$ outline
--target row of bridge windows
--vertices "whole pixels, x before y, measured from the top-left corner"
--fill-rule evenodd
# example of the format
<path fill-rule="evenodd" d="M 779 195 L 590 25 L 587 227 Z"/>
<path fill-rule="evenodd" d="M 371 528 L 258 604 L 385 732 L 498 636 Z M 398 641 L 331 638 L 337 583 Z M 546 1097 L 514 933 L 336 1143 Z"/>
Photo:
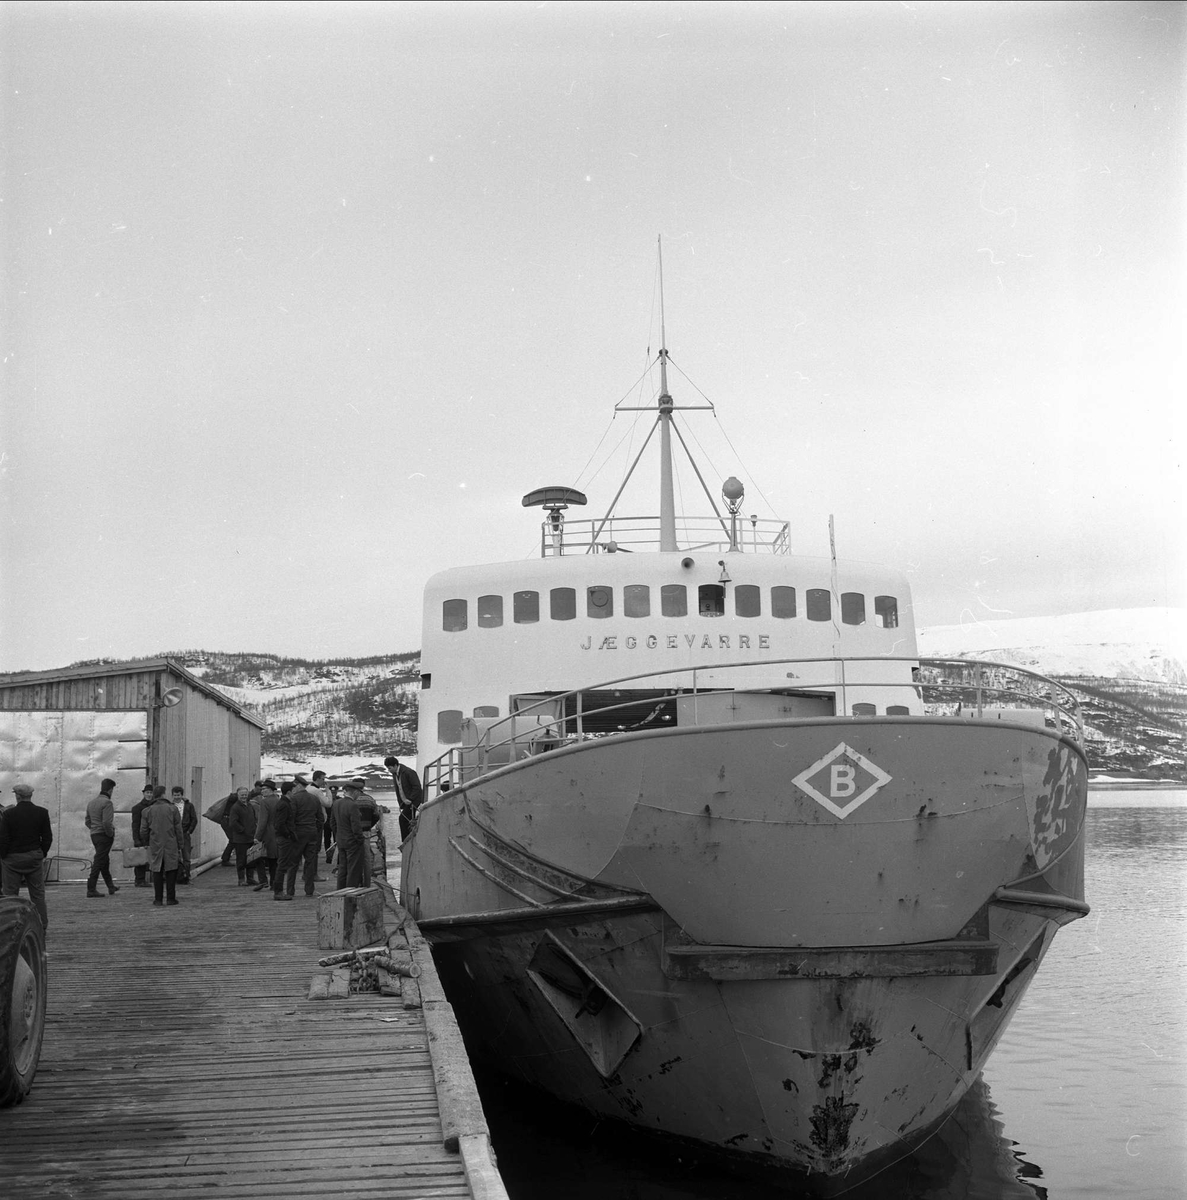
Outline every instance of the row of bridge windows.
<path fill-rule="evenodd" d="M 629 619 L 653 616 L 652 587 L 639 584 L 621 588 L 621 614 Z M 572 587 L 553 588 L 545 595 L 549 619 L 556 621 L 575 620 L 578 614 L 578 591 Z M 732 587 L 733 616 L 744 618 L 763 617 L 763 589 L 756 585 L 740 584 Z M 725 616 L 727 607 L 726 586 L 718 583 L 698 585 L 695 594 L 696 612 L 701 617 Z M 611 586 L 591 585 L 584 590 L 584 611 L 587 618 L 602 619 L 615 616 L 615 591 Z M 658 588 L 659 614 L 665 617 L 686 617 L 689 613 L 689 588 L 683 584 L 665 584 Z M 541 621 L 541 592 L 527 590 L 514 592 L 511 598 L 511 620 L 516 624 L 531 624 Z M 778 620 L 797 618 L 797 589 L 787 586 L 772 586 L 767 597 L 767 615 Z M 505 599 L 500 594 L 478 596 L 475 606 L 476 625 L 480 628 L 494 628 L 504 625 Z M 833 619 L 831 591 L 813 587 L 804 591 L 804 615 L 808 621 L 826 622 Z M 442 628 L 448 633 L 467 629 L 470 619 L 470 602 L 463 597 L 443 601 Z M 840 617 L 843 624 L 862 625 L 867 623 L 867 597 L 861 592 L 843 592 L 840 597 Z M 898 624 L 897 598 L 886 595 L 875 595 L 872 604 L 873 623 L 882 628 L 895 628 Z"/>

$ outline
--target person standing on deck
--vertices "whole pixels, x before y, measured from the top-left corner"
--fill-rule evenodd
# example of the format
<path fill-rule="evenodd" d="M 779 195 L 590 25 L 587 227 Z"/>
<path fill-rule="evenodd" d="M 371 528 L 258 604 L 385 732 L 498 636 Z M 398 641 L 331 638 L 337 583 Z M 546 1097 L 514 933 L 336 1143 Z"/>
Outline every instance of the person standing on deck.
<path fill-rule="evenodd" d="M 257 816 L 249 800 L 249 789 L 244 786 L 239 788 L 226 808 L 229 844 L 233 848 L 238 877 L 238 886 L 242 887 L 250 885 L 250 870 L 247 861 L 247 853 L 254 841 L 254 835 L 257 824 Z"/>
<path fill-rule="evenodd" d="M 53 842 L 52 829 L 48 810 L 32 803 L 33 787 L 19 782 L 12 790 L 17 799 L 15 805 L 5 809 L 0 817 L 0 892 L 7 897 L 17 896 L 22 883 L 27 887 L 30 899 L 39 914 L 44 929 L 48 929 L 48 912 L 45 899 L 44 864 Z"/>
<path fill-rule="evenodd" d="M 142 814 L 142 828 L 145 833 L 149 850 L 149 865 L 152 872 L 154 891 L 153 906 L 179 904 L 176 895 L 176 884 L 182 838 L 181 817 L 175 805 L 167 798 L 163 784 L 154 787 L 153 802 Z"/>
<path fill-rule="evenodd" d="M 332 843 L 332 824 L 331 819 L 332 807 L 334 798 L 326 783 L 326 773 L 321 770 L 315 770 L 312 774 L 312 782 L 306 785 L 306 792 L 319 801 L 322 807 L 322 820 L 319 824 L 319 829 L 324 829 L 324 849 L 328 851 Z M 324 881 L 322 876 L 317 875 L 314 881 Z"/>
<path fill-rule="evenodd" d="M 265 864 L 260 876 L 260 880 L 254 890 L 258 892 L 270 886 L 275 889 L 277 885 L 279 850 L 276 823 L 278 805 L 281 798 L 277 793 L 275 783 L 270 779 L 262 782 L 260 794 L 256 801 L 257 821 L 254 839 L 263 845 L 263 853 L 259 862 Z M 287 784 L 282 786 L 282 790 L 291 786 Z"/>
<path fill-rule="evenodd" d="M 389 756 L 384 759 L 384 764 L 391 773 L 397 793 L 399 806 L 399 823 L 401 842 L 405 841 L 409 835 L 417 812 L 423 799 L 423 789 L 420 778 L 415 771 L 400 762 L 393 756 Z"/>
<path fill-rule="evenodd" d="M 304 862 L 303 877 L 305 896 L 313 896 L 317 865 L 317 857 L 321 842 L 321 829 L 324 818 L 322 805 L 308 788 L 302 777 L 297 776 L 293 787 L 281 801 L 277 816 L 278 829 L 282 838 L 280 868 L 274 890 L 274 899 L 294 899 L 297 867 Z"/>
<path fill-rule="evenodd" d="M 383 811 L 375 799 L 368 793 L 364 791 L 354 799 L 360 815 L 364 837 L 362 886 L 368 886 L 376 874 L 386 878 L 386 846 L 383 834 L 382 821 Z"/>
<path fill-rule="evenodd" d="M 181 817 L 182 841 L 180 849 L 181 854 L 177 880 L 178 884 L 189 884 L 192 858 L 192 836 L 198 825 L 198 819 L 195 807 L 185 795 L 182 786 L 174 786 L 171 791 L 172 801 L 177 808 Z"/>
<path fill-rule="evenodd" d="M 112 878 L 110 870 L 110 853 L 115 838 L 112 794 L 117 782 L 107 777 L 102 780 L 99 794 L 87 804 L 85 821 L 94 849 L 92 866 L 87 882 L 87 898 L 104 898 L 96 886 L 101 875 L 110 895 L 119 891 Z"/>
<path fill-rule="evenodd" d="M 364 875 L 365 836 L 361 816 L 357 802 L 364 795 L 364 780 L 355 777 L 346 785 L 342 794 L 335 800 L 332 814 L 338 853 L 337 866 L 337 885 L 338 889 L 363 885 Z"/>
<path fill-rule="evenodd" d="M 131 811 L 131 819 L 133 842 L 134 847 L 147 848 L 147 841 L 142 830 L 142 819 L 144 810 L 152 804 L 153 794 L 153 785 L 147 782 L 143 788 L 141 798 Z M 147 877 L 149 869 L 146 863 L 134 866 L 135 887 L 150 887 Z"/>

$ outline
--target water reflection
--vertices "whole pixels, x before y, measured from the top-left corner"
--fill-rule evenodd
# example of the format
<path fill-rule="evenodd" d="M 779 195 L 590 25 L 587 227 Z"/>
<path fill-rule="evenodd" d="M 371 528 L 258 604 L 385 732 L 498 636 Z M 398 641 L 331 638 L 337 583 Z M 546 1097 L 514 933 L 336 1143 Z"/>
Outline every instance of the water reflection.
<path fill-rule="evenodd" d="M 492 1075 L 477 1074 L 500 1171 L 512 1200 L 755 1200 L 788 1200 L 808 1193 L 727 1175 L 715 1163 L 699 1161 L 662 1140 L 613 1122 L 603 1122 L 534 1091 Z M 846 1195 L 848 1200 L 1030 1200 L 1047 1197 L 1040 1168 L 1026 1160 L 1018 1144 L 1007 1138 L 987 1086 L 979 1079 L 940 1131 L 912 1155 Z"/>

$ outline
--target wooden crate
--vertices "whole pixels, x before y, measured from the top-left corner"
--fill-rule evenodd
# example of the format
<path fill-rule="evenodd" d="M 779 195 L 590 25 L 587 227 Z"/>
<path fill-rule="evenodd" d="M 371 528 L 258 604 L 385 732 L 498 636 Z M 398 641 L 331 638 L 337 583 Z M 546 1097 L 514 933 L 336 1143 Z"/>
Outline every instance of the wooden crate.
<path fill-rule="evenodd" d="M 355 887 L 342 889 L 320 896 L 318 900 L 318 945 L 319 949 L 334 950 L 360 948 L 382 942 L 386 935 L 383 912 L 384 906 L 382 893 L 375 887 Z"/>

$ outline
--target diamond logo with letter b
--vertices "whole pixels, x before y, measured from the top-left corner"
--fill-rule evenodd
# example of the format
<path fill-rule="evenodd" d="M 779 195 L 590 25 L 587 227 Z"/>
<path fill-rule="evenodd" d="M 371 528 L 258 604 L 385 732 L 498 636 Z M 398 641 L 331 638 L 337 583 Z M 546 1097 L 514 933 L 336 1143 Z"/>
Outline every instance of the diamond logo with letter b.
<path fill-rule="evenodd" d="M 793 782 L 798 788 L 839 818 L 843 819 L 871 798 L 879 790 L 893 778 L 867 758 L 841 742 L 833 750 L 793 778 Z"/>

